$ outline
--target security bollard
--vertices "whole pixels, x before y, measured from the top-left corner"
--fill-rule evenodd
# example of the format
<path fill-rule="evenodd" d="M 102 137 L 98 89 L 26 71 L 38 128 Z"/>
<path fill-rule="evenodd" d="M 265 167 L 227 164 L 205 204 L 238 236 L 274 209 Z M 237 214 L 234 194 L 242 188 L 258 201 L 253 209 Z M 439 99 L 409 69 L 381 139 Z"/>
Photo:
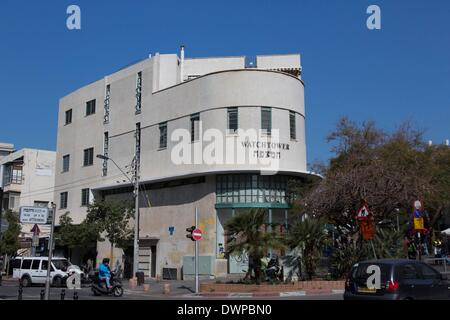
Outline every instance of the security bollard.
<path fill-rule="evenodd" d="M 22 300 L 22 295 L 23 291 L 22 286 L 19 286 L 18 295 L 18 300 Z"/>
<path fill-rule="evenodd" d="M 78 300 L 78 293 L 75 291 L 73 295 L 73 300 Z"/>
<path fill-rule="evenodd" d="M 62 289 L 61 292 L 61 300 L 64 300 L 65 298 L 65 289 Z"/>
<path fill-rule="evenodd" d="M 44 300 L 45 295 L 45 291 L 43 288 L 40 293 L 40 300 Z"/>

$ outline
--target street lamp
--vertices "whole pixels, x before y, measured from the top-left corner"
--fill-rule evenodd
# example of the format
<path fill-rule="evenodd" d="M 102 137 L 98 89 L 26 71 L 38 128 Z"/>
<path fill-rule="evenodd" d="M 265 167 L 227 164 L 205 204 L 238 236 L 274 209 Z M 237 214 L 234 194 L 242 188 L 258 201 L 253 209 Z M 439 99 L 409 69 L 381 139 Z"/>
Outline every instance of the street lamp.
<path fill-rule="evenodd" d="M 137 276 L 139 259 L 138 260 L 139 254 L 139 177 L 138 166 L 135 166 L 135 179 L 134 183 L 130 178 L 117 164 L 113 159 L 105 155 L 97 154 L 96 157 L 103 160 L 108 161 L 106 160 L 111 160 L 114 164 L 121 172 L 130 182 L 134 187 L 135 209 L 135 215 L 134 238 L 134 243 L 133 266 L 133 274 L 135 278 Z"/>

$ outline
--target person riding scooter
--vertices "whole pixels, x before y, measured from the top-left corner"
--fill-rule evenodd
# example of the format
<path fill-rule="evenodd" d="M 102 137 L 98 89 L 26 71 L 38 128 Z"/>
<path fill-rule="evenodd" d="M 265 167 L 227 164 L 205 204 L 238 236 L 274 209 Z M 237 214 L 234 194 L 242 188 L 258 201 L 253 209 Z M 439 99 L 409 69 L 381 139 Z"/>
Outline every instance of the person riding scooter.
<path fill-rule="evenodd" d="M 279 276 L 280 268 L 278 256 L 273 256 L 270 260 L 267 265 L 266 271 L 266 275 L 268 279 L 268 280 L 277 279 Z"/>
<path fill-rule="evenodd" d="M 109 291 L 112 287 L 110 283 L 111 275 L 111 271 L 109 265 L 110 258 L 104 258 L 101 265 L 99 267 L 99 278 L 100 280 L 104 280 Z"/>

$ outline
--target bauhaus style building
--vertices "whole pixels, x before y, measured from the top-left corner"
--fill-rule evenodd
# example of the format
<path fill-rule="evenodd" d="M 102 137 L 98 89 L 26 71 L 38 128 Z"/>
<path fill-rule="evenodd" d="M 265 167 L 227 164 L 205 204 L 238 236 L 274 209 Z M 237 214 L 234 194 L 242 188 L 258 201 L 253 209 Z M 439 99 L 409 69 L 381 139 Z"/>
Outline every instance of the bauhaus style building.
<path fill-rule="evenodd" d="M 57 217 L 68 211 L 76 224 L 85 218 L 87 204 L 95 199 L 132 198 L 132 184 L 112 162 L 97 158 L 96 154 L 107 155 L 130 177 L 137 158 L 140 165 L 140 270 L 152 277 L 162 275 L 165 268 L 177 269 L 178 279 L 181 273 L 186 277 L 193 273 L 192 257 L 194 253 L 194 243 L 187 238 L 185 229 L 193 225 L 195 207 L 199 212 L 198 227 L 202 229 L 204 237 L 200 244 L 200 274 L 207 276 L 222 276 L 228 273 L 240 273 L 245 266 L 244 256 L 227 258 L 223 254 L 226 244 L 223 224 L 234 215 L 249 208 L 265 208 L 268 221 L 279 222 L 281 230 L 287 226 L 287 187 L 290 179 L 302 179 L 307 176 L 306 161 L 304 93 L 299 54 L 285 55 L 258 56 L 251 62 L 243 56 L 231 57 L 185 58 L 183 47 L 180 54 L 156 54 L 81 88 L 62 98 L 59 107 L 55 200 L 58 205 Z M 276 160 L 276 169 L 269 175 L 258 161 L 264 158 Z M 233 154 L 232 148 L 236 154 L 245 153 L 249 161 L 242 163 L 221 160 Z M 98 261 L 109 254 L 109 242 L 98 242 Z M 212 136 L 223 138 L 215 151 L 207 150 Z M 259 132 L 257 136 L 241 138 L 242 130 Z M 202 154 L 210 152 L 216 161 L 202 159 Z M 122 251 L 117 249 L 114 257 L 122 257 Z"/>

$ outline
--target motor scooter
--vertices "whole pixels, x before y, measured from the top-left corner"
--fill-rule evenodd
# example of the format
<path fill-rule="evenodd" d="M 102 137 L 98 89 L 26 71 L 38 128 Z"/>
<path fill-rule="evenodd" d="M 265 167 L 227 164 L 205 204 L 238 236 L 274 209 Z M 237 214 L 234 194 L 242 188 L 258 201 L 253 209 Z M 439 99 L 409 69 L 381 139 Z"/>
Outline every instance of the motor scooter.
<path fill-rule="evenodd" d="M 95 296 L 106 295 L 112 295 L 115 297 L 121 297 L 123 294 L 123 289 L 121 281 L 116 275 L 114 272 L 111 272 L 110 284 L 112 288 L 108 289 L 106 285 L 106 281 L 104 279 L 100 279 L 98 275 L 98 272 L 95 272 L 95 274 L 92 278 L 91 290 Z"/>

